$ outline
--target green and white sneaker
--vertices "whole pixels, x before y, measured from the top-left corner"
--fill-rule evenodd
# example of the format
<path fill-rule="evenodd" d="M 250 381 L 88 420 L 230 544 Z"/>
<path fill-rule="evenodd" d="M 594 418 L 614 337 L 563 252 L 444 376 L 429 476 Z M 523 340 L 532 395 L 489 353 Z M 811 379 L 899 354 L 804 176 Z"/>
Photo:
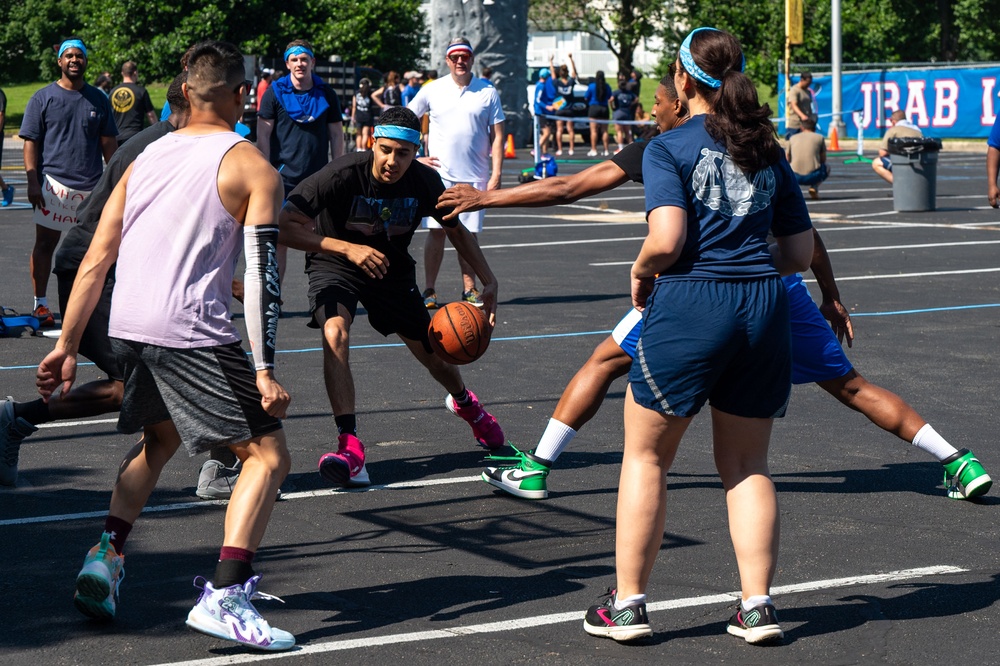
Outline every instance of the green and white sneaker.
<path fill-rule="evenodd" d="M 482 480 L 514 496 L 527 499 L 545 499 L 548 495 L 546 480 L 550 470 L 551 463 L 535 456 L 530 452 L 522 452 L 513 447 L 515 452 L 515 456 L 487 456 L 486 460 L 515 462 L 517 464 L 508 466 L 488 467 L 484 469 L 481 475 Z"/>
<path fill-rule="evenodd" d="M 76 579 L 75 605 L 80 612 L 94 619 L 109 620 L 115 618 L 119 588 L 124 577 L 124 556 L 118 554 L 110 543 L 111 534 L 104 532 L 99 543 L 90 550 L 85 558 L 85 562 Z"/>
<path fill-rule="evenodd" d="M 992 485 L 992 480 L 981 464 L 971 451 L 967 449 L 963 449 L 942 462 L 944 469 L 944 484 L 949 498 L 956 499 L 969 499 L 986 494 Z"/>

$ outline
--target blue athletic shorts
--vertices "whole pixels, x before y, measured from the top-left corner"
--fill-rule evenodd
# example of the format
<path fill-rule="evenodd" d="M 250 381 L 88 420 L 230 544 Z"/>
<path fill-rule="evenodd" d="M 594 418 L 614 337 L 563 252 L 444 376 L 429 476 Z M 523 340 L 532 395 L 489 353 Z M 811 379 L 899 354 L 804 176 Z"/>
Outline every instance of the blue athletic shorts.
<path fill-rule="evenodd" d="M 791 328 L 792 366 L 792 384 L 802 384 L 826 381 L 842 377 L 852 371 L 853 367 L 832 330 L 812 299 L 800 275 L 796 274 L 782 279 L 788 293 Z M 642 327 L 642 313 L 633 308 L 622 319 L 612 332 L 613 339 L 630 357 L 635 358 L 637 345 Z"/>
<path fill-rule="evenodd" d="M 689 417 L 698 413 L 706 401 L 724 413 L 750 418 L 773 418 L 784 416 L 791 388 L 791 356 L 787 292 L 778 277 L 747 281 L 660 280 L 655 286 L 644 313 L 641 332 L 629 378 L 636 404 L 670 415 Z"/>
<path fill-rule="evenodd" d="M 892 162 L 890 157 L 883 156 L 878 158 L 880 160 L 883 167 L 891 172 L 892 170 Z"/>
<path fill-rule="evenodd" d="M 796 274 L 782 278 L 788 294 L 792 336 L 792 384 L 802 384 L 820 382 L 838 378 L 850 372 L 853 368 L 829 324 L 819 311 L 800 275 Z"/>

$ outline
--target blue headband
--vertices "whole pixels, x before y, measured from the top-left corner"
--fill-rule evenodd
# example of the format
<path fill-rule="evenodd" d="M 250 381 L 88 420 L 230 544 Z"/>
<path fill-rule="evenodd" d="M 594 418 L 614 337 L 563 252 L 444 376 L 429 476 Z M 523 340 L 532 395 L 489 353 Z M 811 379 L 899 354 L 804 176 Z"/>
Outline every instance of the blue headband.
<path fill-rule="evenodd" d="M 679 58 L 684 68 L 692 77 L 710 87 L 715 89 L 720 88 L 722 84 L 721 80 L 716 79 L 710 76 L 697 65 L 694 60 L 690 48 L 692 39 L 695 34 L 702 31 L 718 31 L 717 29 L 708 27 L 702 27 L 691 31 L 682 44 L 679 53 Z M 745 69 L 745 56 L 741 54 L 742 60 L 740 70 L 742 73 Z"/>
<path fill-rule="evenodd" d="M 314 53 L 306 47 L 299 45 L 289 48 L 284 54 L 284 60 L 286 61 L 292 56 L 300 54 L 307 54 L 310 58 L 314 58 Z"/>
<path fill-rule="evenodd" d="M 419 146 L 420 142 L 420 131 L 393 125 L 378 125 L 374 127 L 373 138 L 387 138 L 409 142 Z"/>
<path fill-rule="evenodd" d="M 58 51 L 58 57 L 61 58 L 66 50 L 70 48 L 77 48 L 81 50 L 85 58 L 88 58 L 87 50 L 83 42 L 78 39 L 72 39 L 62 42 Z"/>

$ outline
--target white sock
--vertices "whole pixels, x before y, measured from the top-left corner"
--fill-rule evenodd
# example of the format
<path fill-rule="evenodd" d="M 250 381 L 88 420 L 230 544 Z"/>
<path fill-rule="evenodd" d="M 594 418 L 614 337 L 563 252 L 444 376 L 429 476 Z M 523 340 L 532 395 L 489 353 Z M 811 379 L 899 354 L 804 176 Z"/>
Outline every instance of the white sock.
<path fill-rule="evenodd" d="M 646 602 L 646 594 L 635 594 L 637 595 L 632 595 L 624 599 L 615 598 L 614 605 L 616 610 L 622 610 L 628 607 L 642 604 Z"/>
<path fill-rule="evenodd" d="M 765 604 L 773 604 L 771 597 L 768 595 L 754 595 L 746 599 L 741 601 L 742 609 L 745 611 L 749 611 L 758 606 Z"/>
<path fill-rule="evenodd" d="M 535 456 L 553 463 L 576 435 L 576 430 L 551 417 L 549 422 L 534 451 Z"/>
<path fill-rule="evenodd" d="M 34 309 L 36 309 L 40 306 L 47 306 L 47 297 L 39 297 L 35 296 L 34 299 Z"/>
<path fill-rule="evenodd" d="M 940 462 L 959 452 L 951 445 L 932 428 L 930 424 L 925 424 L 917 433 L 912 441 L 913 445 L 935 457 Z"/>

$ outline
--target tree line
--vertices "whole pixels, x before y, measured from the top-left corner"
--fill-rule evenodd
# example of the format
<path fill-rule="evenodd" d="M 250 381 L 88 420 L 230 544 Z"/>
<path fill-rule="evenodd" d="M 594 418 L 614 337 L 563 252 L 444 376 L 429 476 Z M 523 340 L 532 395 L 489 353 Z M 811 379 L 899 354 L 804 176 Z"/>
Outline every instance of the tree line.
<path fill-rule="evenodd" d="M 118 72 L 125 59 L 137 62 L 144 80 L 170 81 L 178 72 L 180 56 L 190 45 L 204 39 L 222 39 L 236 44 L 244 53 L 281 58 L 285 44 L 294 39 L 309 39 L 318 54 L 340 55 L 344 60 L 385 70 L 414 66 L 430 42 L 419 0 L 283 0 L 279 4 L 270 0 L 174 0 L 164 3 L 145 0 L 75 0 L 0 0 L 0 76 L 5 82 L 16 83 L 59 78 L 52 47 L 71 34 L 83 38 L 89 49 L 89 70 Z"/>
<path fill-rule="evenodd" d="M 11 83 L 58 78 L 51 47 L 70 34 L 82 37 L 91 48 L 91 71 L 117 71 L 124 59 L 137 61 L 146 80 L 169 80 L 176 73 L 179 55 L 191 44 L 205 38 L 228 39 L 249 54 L 278 57 L 289 40 L 306 37 L 320 54 L 336 54 L 346 60 L 384 70 L 409 68 L 426 58 L 429 39 L 419 0 L 217 0 L 176 0 L 166 3 L 132 0 L 0 0 L 0 77 Z M 535 29 L 585 31 L 604 41 L 619 61 L 619 71 L 630 71 L 636 46 L 654 36 L 662 37 L 666 45 L 658 74 L 664 73 L 689 27 L 705 25 L 727 29 L 742 39 L 750 77 L 762 82 L 777 82 L 777 63 L 784 56 L 784 0 L 531 0 L 529 19 Z M 842 0 L 843 62 L 971 61 L 1000 59 L 1000 3 L 995 0 Z M 830 2 L 805 0 L 805 44 L 793 48 L 793 62 L 830 62 Z"/>

